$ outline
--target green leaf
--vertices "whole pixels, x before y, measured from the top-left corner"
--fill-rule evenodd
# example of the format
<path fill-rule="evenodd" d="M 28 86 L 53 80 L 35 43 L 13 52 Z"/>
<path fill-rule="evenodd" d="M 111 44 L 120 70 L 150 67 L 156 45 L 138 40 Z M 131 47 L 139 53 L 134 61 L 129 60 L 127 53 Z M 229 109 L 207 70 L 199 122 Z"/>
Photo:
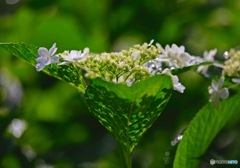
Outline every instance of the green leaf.
<path fill-rule="evenodd" d="M 174 162 L 174 168 L 191 168 L 198 167 L 200 159 L 207 149 L 210 144 L 214 138 L 218 133 L 231 118 L 233 116 L 239 113 L 240 106 L 239 99 L 240 101 L 240 96 L 239 94 L 221 102 L 219 107 L 217 108 L 213 103 L 209 103 L 200 110 L 191 122 L 185 132 L 184 132 L 182 141 L 179 144 L 176 154 Z"/>
<path fill-rule="evenodd" d="M 80 91 L 81 91 L 83 94 L 85 90 L 85 86 L 82 77 L 82 73 L 80 69 L 71 64 L 67 65 L 68 66 L 62 65 L 60 66 L 56 64 L 52 64 L 47 66 L 46 66 L 43 71 L 49 75 L 53 76 L 61 80 L 65 81 L 74 86 Z M 32 45 L 24 43 L 0 43 L 0 48 L 4 48 L 12 54 L 24 60 L 34 66 L 36 65 L 36 59 L 38 54 L 37 51 L 39 47 Z"/>
<path fill-rule="evenodd" d="M 86 91 L 87 102 L 90 108 L 91 113 L 97 118 L 104 127 L 112 133 L 116 140 L 120 145 L 123 150 L 131 154 L 135 146 L 136 146 L 143 135 L 151 126 L 161 113 L 168 102 L 171 96 L 172 86 L 172 82 L 170 77 L 166 75 L 158 75 L 146 79 L 129 87 L 125 85 L 119 84 L 110 83 L 97 78 L 90 84 Z"/>

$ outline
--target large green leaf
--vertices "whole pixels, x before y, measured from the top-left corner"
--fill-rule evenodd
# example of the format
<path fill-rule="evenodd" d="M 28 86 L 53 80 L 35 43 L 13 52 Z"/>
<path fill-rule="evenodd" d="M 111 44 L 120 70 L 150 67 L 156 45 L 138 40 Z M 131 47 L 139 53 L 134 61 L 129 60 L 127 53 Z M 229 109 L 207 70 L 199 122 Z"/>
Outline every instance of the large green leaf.
<path fill-rule="evenodd" d="M 81 91 L 84 92 L 85 88 L 82 81 L 82 74 L 80 69 L 71 64 L 67 65 L 68 66 L 62 65 L 60 66 L 56 64 L 52 64 L 47 66 L 46 66 L 43 71 L 48 74 L 62 80 L 67 82 L 74 86 Z M 22 43 L 0 43 L 0 48 L 3 48 L 10 52 L 12 54 L 24 60 L 34 66 L 36 65 L 36 63 L 37 51 L 39 47 L 33 45 Z"/>
<path fill-rule="evenodd" d="M 172 82 L 170 77 L 166 75 L 158 75 L 153 77 L 146 79 L 129 87 L 125 85 L 120 84 L 116 84 L 107 82 L 100 79 L 95 79 L 86 90 L 87 101 L 89 105 L 91 113 L 100 121 L 102 125 L 106 127 L 114 136 L 116 140 L 125 151 L 131 154 L 135 146 L 136 146 L 143 135 L 151 126 L 161 113 L 169 100 L 171 95 L 172 87 Z"/>
<path fill-rule="evenodd" d="M 179 144 L 176 154 L 174 162 L 174 168 L 191 168 L 198 167 L 199 162 L 201 157 L 205 152 L 208 147 L 214 138 L 218 133 L 231 118 L 233 116 L 238 116 L 235 114 L 240 113 L 240 104 L 239 102 L 240 98 L 239 94 L 221 102 L 219 107 L 217 108 L 213 103 L 209 103 L 200 110 L 195 117 L 191 122 L 185 132 L 184 132 L 182 141 Z"/>

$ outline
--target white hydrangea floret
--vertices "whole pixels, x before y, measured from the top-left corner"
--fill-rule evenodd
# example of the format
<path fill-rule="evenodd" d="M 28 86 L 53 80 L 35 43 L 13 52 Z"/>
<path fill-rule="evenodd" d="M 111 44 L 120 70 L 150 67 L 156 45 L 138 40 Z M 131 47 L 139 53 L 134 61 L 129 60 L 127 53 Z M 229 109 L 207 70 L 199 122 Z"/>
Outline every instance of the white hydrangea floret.
<path fill-rule="evenodd" d="M 171 74 L 170 69 L 167 68 L 163 70 L 162 74 L 166 74 L 170 76 L 172 80 L 173 84 L 173 89 L 181 93 L 183 93 L 185 89 L 185 85 L 184 87 L 179 81 L 178 76 L 174 75 Z"/>
<path fill-rule="evenodd" d="M 168 45 L 164 46 L 166 47 L 164 48 L 159 44 L 156 45 L 159 47 L 162 52 L 159 56 L 158 60 L 164 59 L 161 61 L 166 62 L 167 62 L 170 68 L 183 68 L 183 67 L 192 65 L 192 63 L 194 59 L 189 53 L 185 52 L 185 47 L 183 46 L 178 47 L 176 44 L 172 44 L 171 47 Z"/>
<path fill-rule="evenodd" d="M 217 52 L 217 49 L 215 49 L 208 51 L 204 51 L 203 56 L 203 61 L 208 62 L 214 62 L 214 58 Z M 197 70 L 197 72 L 198 72 L 205 76 L 206 77 L 208 77 L 209 76 L 207 72 L 208 72 L 209 65 L 205 65 L 203 66 L 199 66 Z"/>
<path fill-rule="evenodd" d="M 57 63 L 59 62 L 59 58 L 57 54 L 56 56 L 55 54 L 57 50 L 56 43 L 54 43 L 52 47 L 48 50 L 47 48 L 41 47 L 38 49 L 38 56 L 36 60 L 37 63 L 36 66 L 37 71 L 40 71 L 46 66 L 53 63 Z"/>
<path fill-rule="evenodd" d="M 209 93 L 210 95 L 211 93 L 211 96 L 209 100 L 211 102 L 215 103 L 215 104 L 218 108 L 220 98 L 221 99 L 225 99 L 229 97 L 229 92 L 227 88 L 222 88 L 222 86 L 224 82 L 225 78 L 224 79 L 223 75 L 217 83 L 214 79 L 212 82 L 211 87 L 210 85 L 208 89 Z"/>
<path fill-rule="evenodd" d="M 60 63 L 60 65 L 67 64 L 68 62 L 72 62 L 79 61 L 85 58 L 86 58 L 86 57 L 89 53 L 89 48 L 85 48 L 82 53 L 81 49 L 80 51 L 74 50 L 69 51 L 71 52 L 67 51 L 63 52 L 60 56 L 62 57 L 65 62 Z"/>

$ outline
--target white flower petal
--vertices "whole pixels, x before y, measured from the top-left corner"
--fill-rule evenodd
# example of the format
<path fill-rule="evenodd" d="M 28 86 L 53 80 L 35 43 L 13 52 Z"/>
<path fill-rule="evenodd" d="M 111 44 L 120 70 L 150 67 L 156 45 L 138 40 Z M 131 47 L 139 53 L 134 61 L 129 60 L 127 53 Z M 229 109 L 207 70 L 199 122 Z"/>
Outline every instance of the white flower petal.
<path fill-rule="evenodd" d="M 52 56 L 56 53 L 57 49 L 56 47 L 56 43 L 52 44 L 54 45 L 49 49 L 49 55 Z"/>
<path fill-rule="evenodd" d="M 179 91 L 177 92 L 183 93 L 185 89 L 185 85 L 184 87 L 181 83 L 178 83 L 174 84 L 174 90 Z"/>
<path fill-rule="evenodd" d="M 36 68 L 38 72 L 42 70 L 45 66 L 45 64 L 42 64 L 38 63 L 37 65 L 36 63 Z"/>
<path fill-rule="evenodd" d="M 173 89 L 181 93 L 183 93 L 185 89 L 185 85 L 184 87 L 179 81 L 178 76 L 174 75 L 173 76 L 168 68 L 167 68 L 161 73 L 169 75 L 171 77 L 173 84 Z"/>
<path fill-rule="evenodd" d="M 213 80 L 211 85 L 213 90 L 216 90 L 214 91 L 218 90 L 218 82 L 217 82 L 214 80 Z"/>
<path fill-rule="evenodd" d="M 151 46 L 153 44 L 154 40 L 153 39 L 149 42 L 148 46 Z"/>
<path fill-rule="evenodd" d="M 221 99 L 225 99 L 229 97 L 229 92 L 227 88 L 222 88 L 224 89 L 220 90 L 219 95 Z"/>
<path fill-rule="evenodd" d="M 51 63 L 58 63 L 59 62 L 59 58 L 56 54 L 55 56 L 51 57 Z"/>
<path fill-rule="evenodd" d="M 205 60 L 206 61 L 214 61 L 214 56 L 216 55 L 217 51 L 217 49 L 215 49 L 208 51 L 204 51 L 203 57 Z"/>
<path fill-rule="evenodd" d="M 240 83 L 240 78 L 232 78 L 232 82 L 236 83 Z"/>
<path fill-rule="evenodd" d="M 222 76 L 219 81 L 217 87 L 219 90 L 221 88 L 224 82 L 225 78 Z"/>
<path fill-rule="evenodd" d="M 46 49 L 48 48 L 40 47 L 38 50 L 38 56 L 41 57 L 47 57 L 49 54 L 48 50 Z"/>
<path fill-rule="evenodd" d="M 46 57 L 39 57 L 35 60 L 39 63 L 46 64 L 47 63 L 49 59 Z"/>

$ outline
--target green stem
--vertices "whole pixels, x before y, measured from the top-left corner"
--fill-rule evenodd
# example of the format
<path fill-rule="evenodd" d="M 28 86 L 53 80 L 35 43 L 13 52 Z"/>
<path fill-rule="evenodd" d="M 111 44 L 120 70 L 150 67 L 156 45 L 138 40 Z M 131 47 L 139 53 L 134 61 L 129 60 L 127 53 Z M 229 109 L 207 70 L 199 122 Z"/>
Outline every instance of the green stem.
<path fill-rule="evenodd" d="M 85 94 L 85 91 L 87 87 L 87 85 L 82 74 L 82 69 L 76 65 L 74 64 L 73 64 L 75 68 L 79 69 L 79 75 L 80 73 L 79 77 L 79 81 L 80 83 L 78 87 L 76 88 L 83 94 Z"/>
<path fill-rule="evenodd" d="M 121 159 L 123 167 L 124 168 L 132 168 L 132 159 L 130 151 L 130 149 L 126 149 L 120 144 L 118 145 L 120 149 Z"/>

